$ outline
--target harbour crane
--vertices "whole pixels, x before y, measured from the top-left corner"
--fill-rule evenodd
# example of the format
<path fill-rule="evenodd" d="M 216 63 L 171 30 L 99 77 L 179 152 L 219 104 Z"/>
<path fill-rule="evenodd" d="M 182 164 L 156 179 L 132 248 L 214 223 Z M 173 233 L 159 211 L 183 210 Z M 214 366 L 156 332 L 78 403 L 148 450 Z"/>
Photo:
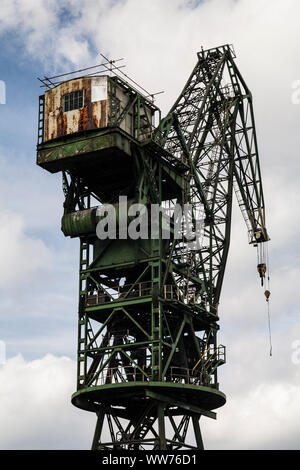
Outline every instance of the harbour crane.
<path fill-rule="evenodd" d="M 236 65 L 234 49 L 230 44 L 198 52 L 196 64 L 181 93 L 167 115 L 163 119 L 158 107 L 139 88 L 123 78 L 120 68 L 113 60 L 103 63 L 103 71 L 69 79 L 65 76 L 41 79 L 47 90 L 40 98 L 39 141 L 37 148 L 37 164 L 48 171 L 62 173 L 65 201 L 61 227 L 64 235 L 80 239 L 77 370 L 77 387 L 71 402 L 79 408 L 95 413 L 97 418 L 92 450 L 163 450 L 204 449 L 199 417 L 216 418 L 216 410 L 226 403 L 226 397 L 219 387 L 218 368 L 226 362 L 225 346 L 218 343 L 219 319 L 219 304 L 229 247 L 233 198 L 235 194 L 246 224 L 249 242 L 259 248 L 258 272 L 263 283 L 266 273 L 266 260 L 262 258 L 262 248 L 269 239 L 266 228 L 264 200 L 251 93 Z M 102 234 L 110 227 L 114 236 Z M 130 224 L 135 237 L 128 237 Z"/>

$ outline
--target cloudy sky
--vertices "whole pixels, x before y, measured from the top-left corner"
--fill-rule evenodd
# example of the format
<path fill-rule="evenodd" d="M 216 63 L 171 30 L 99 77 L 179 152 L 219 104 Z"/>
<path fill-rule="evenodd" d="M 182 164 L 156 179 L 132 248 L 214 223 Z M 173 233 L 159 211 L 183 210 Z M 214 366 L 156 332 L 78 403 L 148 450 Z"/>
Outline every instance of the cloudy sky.
<path fill-rule="evenodd" d="M 60 230 L 63 197 L 60 176 L 48 174 L 35 165 L 37 133 L 38 97 L 41 91 L 37 77 L 63 72 L 100 63 L 100 51 L 111 58 L 125 58 L 126 72 L 150 92 L 165 91 L 157 97 L 156 103 L 165 114 L 177 97 L 196 62 L 197 50 L 233 43 L 237 56 L 236 62 L 253 94 L 255 114 L 267 212 L 267 225 L 271 238 L 269 246 L 271 282 L 270 306 L 273 354 L 270 358 L 266 303 L 256 270 L 256 251 L 247 244 L 247 233 L 239 210 L 235 206 L 231 248 L 220 307 L 221 324 L 220 343 L 227 346 L 227 364 L 220 369 L 221 388 L 227 396 L 227 404 L 219 410 L 217 421 L 203 419 L 203 435 L 206 449 L 300 449 L 300 341 L 299 310 L 300 305 L 299 220 L 300 194 L 299 188 L 300 108 L 300 2 L 295 0 L 62 0 L 0 0 L 0 81 L 6 85 L 6 100 L 0 98 L 0 349 L 6 348 L 6 361 L 1 355 L 0 374 L 0 449 L 90 449 L 95 417 L 71 406 L 70 397 L 75 390 L 76 366 L 77 290 L 78 240 L 65 239 Z"/>

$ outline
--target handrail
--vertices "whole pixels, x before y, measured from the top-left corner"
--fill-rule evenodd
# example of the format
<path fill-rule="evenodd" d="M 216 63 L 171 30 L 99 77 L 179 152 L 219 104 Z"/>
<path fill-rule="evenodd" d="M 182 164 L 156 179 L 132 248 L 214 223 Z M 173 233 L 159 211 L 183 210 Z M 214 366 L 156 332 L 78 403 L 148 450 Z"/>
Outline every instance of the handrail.
<path fill-rule="evenodd" d="M 216 353 L 218 349 L 219 348 L 216 348 L 213 353 L 209 356 L 207 360 L 203 365 L 202 370 L 205 366 Z"/>
<path fill-rule="evenodd" d="M 137 283 L 120 285 L 106 289 L 100 286 L 100 288 L 91 289 L 87 295 L 87 305 L 91 306 L 118 300 L 124 300 L 135 297 L 137 298 L 151 296 L 153 286 L 152 281 L 142 281 Z M 197 303 L 197 299 L 194 291 L 188 292 L 188 298 L 183 298 L 180 289 L 172 284 L 163 284 L 163 298 L 166 300 L 174 300 L 191 303 Z"/>
<path fill-rule="evenodd" d="M 210 349 L 210 348 L 211 347 L 207 348 L 203 354 L 197 362 L 193 369 L 192 370 L 192 374 L 199 363 L 205 355 Z"/>
<path fill-rule="evenodd" d="M 99 381 L 101 385 L 109 383 L 126 382 L 134 382 L 138 381 L 147 382 L 151 379 L 151 375 L 148 375 L 147 370 L 143 364 L 142 368 L 134 365 L 107 367 L 101 370 L 101 371 L 97 377 L 92 378 L 91 383 L 96 379 L 97 385 Z M 193 370 L 188 368 L 177 366 L 171 366 L 168 373 L 165 378 L 166 381 L 176 382 L 191 383 L 195 385 L 201 384 L 203 380 L 203 374 L 205 370 L 205 367 L 214 355 L 218 353 L 219 348 L 218 346 L 209 356 L 203 365 L 200 373 L 193 375 Z M 206 350 L 204 354 L 208 351 Z"/>
<path fill-rule="evenodd" d="M 204 371 L 204 369 L 206 365 L 216 353 L 218 350 L 218 348 L 216 348 L 213 353 L 209 356 L 207 360 L 203 365 L 200 373 L 200 376 L 201 378 Z"/>
<path fill-rule="evenodd" d="M 221 348 L 225 348 L 224 347 L 223 345 L 219 345 L 207 359 L 203 365 L 201 371 L 201 375 L 203 372 L 204 368 L 206 365 L 216 353 L 220 353 Z M 192 370 L 192 375 L 194 372 L 194 371 L 198 365 L 202 360 L 203 358 L 210 349 L 210 347 L 206 349 L 200 358 L 195 365 Z"/>

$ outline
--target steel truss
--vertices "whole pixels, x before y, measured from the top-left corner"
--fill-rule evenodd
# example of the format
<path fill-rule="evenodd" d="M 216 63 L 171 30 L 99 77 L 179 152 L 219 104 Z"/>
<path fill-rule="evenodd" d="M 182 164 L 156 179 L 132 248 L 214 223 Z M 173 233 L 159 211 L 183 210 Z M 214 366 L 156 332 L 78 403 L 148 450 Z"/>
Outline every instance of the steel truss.
<path fill-rule="evenodd" d="M 218 307 L 229 247 L 233 193 L 235 192 L 247 225 L 250 244 L 268 241 L 265 225 L 265 212 L 251 95 L 234 61 L 235 57 L 232 47 L 227 45 L 198 53 L 198 61 L 182 92 L 168 114 L 154 131 L 149 121 L 142 120 L 143 96 L 134 91 L 126 109 L 116 109 L 112 118 L 112 127 L 92 134 L 89 140 L 63 140 L 61 148 L 65 155 L 85 153 L 99 155 L 99 163 L 92 167 L 62 168 L 65 199 L 62 226 L 65 235 L 80 237 L 80 261 L 77 389 L 71 400 L 76 406 L 97 413 L 97 422 L 92 449 L 203 449 L 203 443 L 199 423 L 200 416 L 215 418 L 214 410 L 225 403 L 225 396 L 219 389 L 217 370 L 226 360 L 224 346 L 217 343 L 218 321 Z M 132 202 L 163 207 L 156 221 L 155 235 L 150 238 L 103 240 L 97 239 L 94 206 L 109 202 L 115 205 L 120 215 L 119 196 L 125 196 Z M 174 236 L 179 217 L 175 207 L 187 204 L 193 209 L 184 218 L 184 225 L 192 226 L 195 237 L 191 240 L 183 229 L 181 238 Z M 102 143 L 110 134 L 128 150 L 119 158 L 117 149 L 106 161 Z M 129 111 L 134 114 L 135 134 L 130 136 L 117 127 Z M 40 147 L 41 159 L 60 151 Z M 162 236 L 167 223 L 170 230 L 170 238 Z"/>

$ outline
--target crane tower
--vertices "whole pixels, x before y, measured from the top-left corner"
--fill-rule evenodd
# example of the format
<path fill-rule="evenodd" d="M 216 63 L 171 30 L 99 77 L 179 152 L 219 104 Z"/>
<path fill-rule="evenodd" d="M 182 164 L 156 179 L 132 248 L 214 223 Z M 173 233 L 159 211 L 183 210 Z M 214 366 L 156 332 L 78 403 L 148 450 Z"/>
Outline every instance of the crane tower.
<path fill-rule="evenodd" d="M 225 45 L 197 53 L 196 65 L 175 104 L 164 119 L 151 98 L 121 77 L 120 68 L 110 61 L 105 73 L 92 73 L 69 79 L 65 75 L 42 80 L 47 87 L 39 102 L 39 139 L 37 149 L 37 164 L 51 173 L 61 172 L 65 199 L 61 227 L 65 236 L 76 237 L 80 239 L 77 371 L 77 389 L 71 399 L 75 406 L 95 413 L 97 417 L 92 449 L 107 450 L 164 450 L 203 449 L 199 420 L 201 416 L 216 419 L 216 410 L 226 403 L 226 397 L 219 387 L 218 368 L 226 362 L 225 346 L 218 344 L 219 302 L 229 247 L 233 193 L 235 193 L 248 229 L 249 243 L 262 246 L 268 239 L 265 224 L 265 211 L 251 94 L 236 65 L 233 46 Z M 262 281 L 265 273 L 265 261 L 260 259 L 259 271 Z"/>

